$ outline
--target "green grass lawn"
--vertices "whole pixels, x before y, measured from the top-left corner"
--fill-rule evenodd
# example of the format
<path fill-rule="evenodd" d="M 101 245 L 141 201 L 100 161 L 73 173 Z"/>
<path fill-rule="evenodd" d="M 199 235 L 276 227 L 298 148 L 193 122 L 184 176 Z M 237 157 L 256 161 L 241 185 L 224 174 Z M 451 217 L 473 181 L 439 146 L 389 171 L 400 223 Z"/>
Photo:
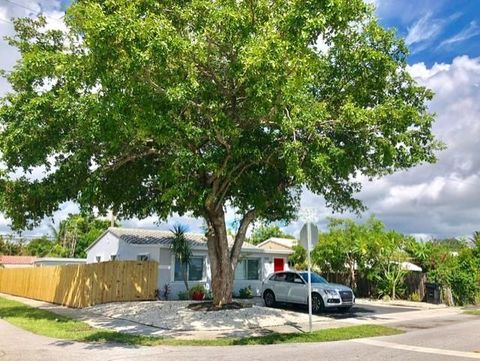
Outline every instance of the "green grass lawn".
<path fill-rule="evenodd" d="M 322 342 L 344 340 L 367 337 L 395 335 L 403 332 L 397 329 L 378 325 L 363 325 L 321 330 L 310 333 L 292 333 L 284 334 L 274 333 L 264 336 L 240 338 L 228 338 L 201 340 L 183 340 L 171 338 L 164 338 L 126 334 L 104 329 L 94 328 L 83 322 L 60 316 L 48 311 L 31 307 L 15 301 L 5 299 L 0 297 L 0 318 L 6 320 L 12 324 L 34 333 L 54 338 L 86 342 L 114 342 L 133 345 L 144 345 L 148 346 L 161 345 L 219 346 L 242 345 L 259 345 L 283 343 Z"/>
<path fill-rule="evenodd" d="M 467 310 L 463 312 L 466 314 L 480 316 L 480 309 L 470 309 L 472 310 Z"/>

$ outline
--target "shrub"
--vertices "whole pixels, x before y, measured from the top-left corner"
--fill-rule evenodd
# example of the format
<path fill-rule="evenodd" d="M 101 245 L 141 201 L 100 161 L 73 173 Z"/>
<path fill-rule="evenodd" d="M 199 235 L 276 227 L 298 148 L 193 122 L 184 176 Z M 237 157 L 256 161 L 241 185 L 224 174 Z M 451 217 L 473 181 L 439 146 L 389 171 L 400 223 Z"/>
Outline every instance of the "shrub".
<path fill-rule="evenodd" d="M 401 265 L 390 262 L 388 263 L 383 272 L 375 275 L 375 279 L 377 282 L 377 292 L 380 297 L 389 296 L 391 300 L 395 300 L 398 296 L 402 296 L 405 292 L 405 286 L 404 282 L 407 272 L 401 268 Z"/>
<path fill-rule="evenodd" d="M 239 290 L 239 298 L 244 299 L 248 299 L 253 298 L 253 291 L 250 285 L 247 287 L 243 288 Z"/>
<path fill-rule="evenodd" d="M 179 291 L 177 295 L 179 300 L 188 300 L 190 299 L 190 295 L 188 291 L 181 291 L 180 293 Z"/>
<path fill-rule="evenodd" d="M 300 245 L 294 245 L 291 249 L 295 252 L 289 256 L 288 259 L 288 263 L 294 267 L 296 269 L 300 269 L 298 270 L 304 269 L 307 267 L 306 263 L 307 253 L 306 249 Z"/>
<path fill-rule="evenodd" d="M 213 296 L 214 298 L 212 290 L 207 290 L 207 293 L 206 291 L 204 299 L 207 300 L 213 300 Z"/>
<path fill-rule="evenodd" d="M 409 300 L 415 302 L 421 302 L 421 298 L 418 292 L 414 292 L 409 295 Z"/>
<path fill-rule="evenodd" d="M 478 261 L 472 249 L 464 247 L 457 255 L 448 254 L 437 267 L 428 273 L 428 277 L 429 281 L 439 283 L 442 287 L 451 289 L 452 296 L 455 304 L 458 305 L 472 304 L 476 302 L 477 295 L 480 293 L 480 274 Z"/>
<path fill-rule="evenodd" d="M 168 300 L 171 293 L 171 289 L 170 284 L 169 285 L 168 283 L 164 285 L 162 290 L 161 292 L 161 296 L 162 296 L 164 300 Z"/>

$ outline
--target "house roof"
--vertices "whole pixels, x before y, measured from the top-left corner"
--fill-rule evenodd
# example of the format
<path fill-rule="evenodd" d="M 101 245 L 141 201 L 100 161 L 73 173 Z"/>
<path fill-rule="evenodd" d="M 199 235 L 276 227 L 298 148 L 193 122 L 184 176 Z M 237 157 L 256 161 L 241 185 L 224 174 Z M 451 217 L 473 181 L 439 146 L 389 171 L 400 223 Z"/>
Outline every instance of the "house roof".
<path fill-rule="evenodd" d="M 86 263 L 87 260 L 83 258 L 68 258 L 50 257 L 44 257 L 40 258 L 36 258 L 34 261 L 34 263 L 50 262 L 69 262 L 82 263 Z"/>
<path fill-rule="evenodd" d="M 21 265 L 29 265 L 33 264 L 36 259 L 36 257 L 32 256 L 13 256 L 4 255 L 0 256 L 0 264 Z"/>
<path fill-rule="evenodd" d="M 416 272 L 422 272 L 422 268 L 419 266 L 410 262 L 401 262 L 401 268 L 404 270 Z"/>
<path fill-rule="evenodd" d="M 286 248 L 290 248 L 290 249 L 299 242 L 295 239 L 283 238 L 272 237 L 259 244 L 258 243 L 258 247 L 262 248 L 271 242 L 275 243 Z"/>
<path fill-rule="evenodd" d="M 134 244 L 170 246 L 173 238 L 173 233 L 170 231 L 133 228 L 127 228 L 111 227 L 107 230 L 117 237 L 129 244 Z M 192 247 L 198 247 L 202 248 L 206 247 L 206 238 L 203 234 L 195 233 L 185 233 L 186 238 L 190 243 Z M 242 248 L 249 248 L 256 249 L 257 247 L 244 241 Z M 234 241 L 233 237 L 229 236 L 228 241 L 229 247 L 233 246 Z"/>

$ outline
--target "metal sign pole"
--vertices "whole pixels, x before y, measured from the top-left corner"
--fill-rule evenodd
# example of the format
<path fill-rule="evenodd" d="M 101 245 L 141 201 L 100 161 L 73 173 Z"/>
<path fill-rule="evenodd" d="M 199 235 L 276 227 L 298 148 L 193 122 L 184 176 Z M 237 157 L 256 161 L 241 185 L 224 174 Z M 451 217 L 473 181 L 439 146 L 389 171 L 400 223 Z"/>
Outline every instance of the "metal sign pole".
<path fill-rule="evenodd" d="M 312 240 L 311 228 L 310 225 L 307 229 L 307 253 L 308 275 L 308 300 L 309 322 L 309 332 L 312 332 L 312 296 L 311 275 L 311 258 L 310 256 Z"/>
<path fill-rule="evenodd" d="M 307 255 L 308 277 L 307 281 L 308 285 L 308 301 L 309 323 L 309 332 L 312 332 L 312 288 L 311 265 L 311 255 L 312 247 L 316 245 L 318 241 L 318 228 L 313 222 L 313 211 L 304 208 L 304 214 L 306 219 L 306 223 L 303 226 L 300 232 L 300 243 L 307 251 Z"/>

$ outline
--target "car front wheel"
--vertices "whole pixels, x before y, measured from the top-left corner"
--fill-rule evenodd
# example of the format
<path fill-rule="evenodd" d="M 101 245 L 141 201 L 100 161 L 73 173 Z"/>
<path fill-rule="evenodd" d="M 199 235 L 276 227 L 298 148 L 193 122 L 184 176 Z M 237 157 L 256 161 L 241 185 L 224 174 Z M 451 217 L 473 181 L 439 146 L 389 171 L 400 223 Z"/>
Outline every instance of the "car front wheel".
<path fill-rule="evenodd" d="M 272 291 L 268 290 L 264 293 L 264 301 L 266 306 L 269 307 L 274 307 L 276 302 L 275 297 L 275 296 Z"/>
<path fill-rule="evenodd" d="M 319 313 L 323 311 L 324 309 L 324 305 L 322 297 L 318 294 L 314 293 L 312 295 L 312 313 Z"/>

